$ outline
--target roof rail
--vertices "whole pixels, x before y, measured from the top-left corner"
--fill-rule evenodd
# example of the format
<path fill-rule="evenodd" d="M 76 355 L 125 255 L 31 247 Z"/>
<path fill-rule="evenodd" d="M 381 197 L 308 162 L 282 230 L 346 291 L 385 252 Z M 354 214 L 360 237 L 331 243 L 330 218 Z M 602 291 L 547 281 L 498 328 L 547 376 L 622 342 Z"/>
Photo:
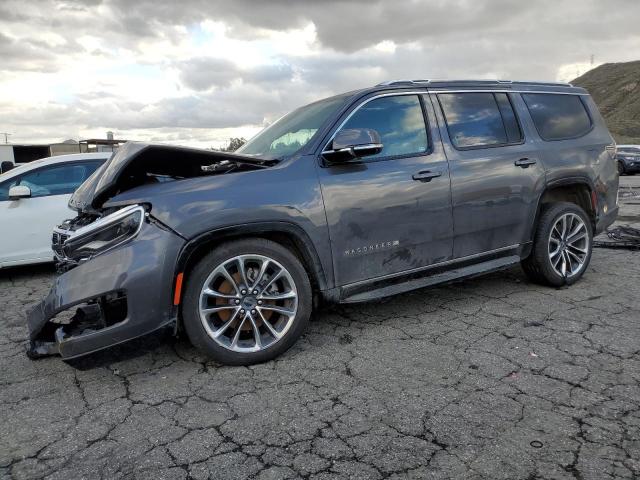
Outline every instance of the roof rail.
<path fill-rule="evenodd" d="M 519 81 L 492 79 L 464 79 L 450 80 L 440 79 L 436 80 L 428 79 L 421 79 L 417 80 L 397 80 L 381 82 L 375 86 L 390 86 L 413 85 L 427 85 L 437 83 L 459 85 L 502 85 L 506 84 L 513 85 L 531 85 L 565 87 L 573 87 L 572 83 L 556 82 L 526 81 Z"/>
<path fill-rule="evenodd" d="M 412 84 L 427 84 L 431 82 L 431 80 L 427 79 L 423 79 L 425 80 L 397 80 L 381 82 L 375 86 L 391 86 L 395 85 Z"/>

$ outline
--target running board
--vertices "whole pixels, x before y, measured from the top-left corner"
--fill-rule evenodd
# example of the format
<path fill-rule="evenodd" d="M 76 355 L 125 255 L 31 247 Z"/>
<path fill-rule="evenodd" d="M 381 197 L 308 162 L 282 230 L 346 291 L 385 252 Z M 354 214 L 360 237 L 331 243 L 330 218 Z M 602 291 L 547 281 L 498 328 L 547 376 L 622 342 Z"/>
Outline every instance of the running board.
<path fill-rule="evenodd" d="M 402 282 L 400 278 L 395 279 L 398 283 L 388 284 L 379 288 L 374 281 L 368 285 L 346 286 L 341 289 L 341 296 L 340 303 L 355 303 L 371 301 L 417 289 L 451 282 L 462 279 L 486 274 L 505 269 L 519 263 L 521 258 L 518 254 L 504 257 L 496 258 L 479 263 L 444 271 L 437 269 L 429 276 L 430 269 L 423 272 L 427 275 Z"/>

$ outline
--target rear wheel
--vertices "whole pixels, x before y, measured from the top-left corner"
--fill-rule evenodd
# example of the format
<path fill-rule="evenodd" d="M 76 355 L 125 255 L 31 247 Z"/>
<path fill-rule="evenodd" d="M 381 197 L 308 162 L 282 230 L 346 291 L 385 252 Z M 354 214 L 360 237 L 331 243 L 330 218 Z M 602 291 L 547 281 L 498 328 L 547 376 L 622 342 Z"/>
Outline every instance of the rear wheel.
<path fill-rule="evenodd" d="M 619 175 L 624 175 L 625 173 L 625 168 L 623 163 L 619 161 L 617 163 L 617 167 Z"/>
<path fill-rule="evenodd" d="M 306 271 L 295 255 L 277 243 L 263 239 L 248 239 L 222 245 L 201 260 L 188 276 L 183 305 L 183 320 L 188 337 L 195 346 L 222 363 L 234 365 L 245 365 L 267 361 L 286 351 L 303 332 L 309 320 L 312 307 L 312 291 Z"/>
<path fill-rule="evenodd" d="M 573 203 L 556 203 L 544 210 L 539 220 L 534 239 L 532 252 L 528 258 L 522 261 L 523 268 L 528 277 L 537 283 L 558 287 L 575 283 L 583 274 L 589 264 L 592 252 L 593 243 L 592 239 L 593 235 L 590 221 L 583 209 Z"/>

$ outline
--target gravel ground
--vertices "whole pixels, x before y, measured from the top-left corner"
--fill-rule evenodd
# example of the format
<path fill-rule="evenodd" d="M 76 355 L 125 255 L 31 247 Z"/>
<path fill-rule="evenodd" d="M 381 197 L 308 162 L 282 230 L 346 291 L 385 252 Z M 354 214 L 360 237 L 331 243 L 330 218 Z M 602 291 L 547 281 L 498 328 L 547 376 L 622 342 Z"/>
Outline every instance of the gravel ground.
<path fill-rule="evenodd" d="M 0 274 L 0 478 L 33 478 L 266 479 L 289 478 L 566 479 L 640 478 L 640 251 L 595 249 L 589 270 L 578 285 L 558 290 L 531 285 L 517 269 L 435 289 L 417 291 L 377 303 L 332 308 L 320 312 L 306 335 L 286 354 L 275 361 L 249 368 L 225 367 L 206 360 L 185 341 L 160 333 L 101 353 L 70 365 L 55 357 L 32 362 L 24 355 L 26 308 L 46 294 L 53 275 L 50 267 L 11 269 Z M 640 218 L 637 199 L 624 205 L 624 218 Z"/>

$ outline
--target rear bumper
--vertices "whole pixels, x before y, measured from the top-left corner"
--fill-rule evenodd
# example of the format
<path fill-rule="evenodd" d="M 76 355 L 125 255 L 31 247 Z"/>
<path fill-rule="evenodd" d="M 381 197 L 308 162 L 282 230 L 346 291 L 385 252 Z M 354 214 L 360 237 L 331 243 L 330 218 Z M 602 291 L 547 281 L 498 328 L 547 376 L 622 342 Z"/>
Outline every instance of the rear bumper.
<path fill-rule="evenodd" d="M 616 206 L 616 207 L 610 210 L 606 214 L 602 214 L 597 220 L 594 235 L 601 233 L 612 224 L 613 224 L 617 217 L 619 209 L 620 208 Z"/>
<path fill-rule="evenodd" d="M 27 319 L 30 337 L 30 347 L 28 353 L 31 357 L 59 354 L 64 358 L 74 358 L 139 337 L 173 322 L 176 318 L 172 301 L 173 280 L 178 254 L 184 243 L 183 239 L 150 223 L 145 222 L 137 237 L 125 244 L 76 267 L 57 277 L 51 290 L 45 299 L 28 312 Z M 115 322 L 108 318 L 113 298 L 117 298 L 119 316 Z M 78 306 L 83 306 L 74 316 L 70 315 Z"/>

